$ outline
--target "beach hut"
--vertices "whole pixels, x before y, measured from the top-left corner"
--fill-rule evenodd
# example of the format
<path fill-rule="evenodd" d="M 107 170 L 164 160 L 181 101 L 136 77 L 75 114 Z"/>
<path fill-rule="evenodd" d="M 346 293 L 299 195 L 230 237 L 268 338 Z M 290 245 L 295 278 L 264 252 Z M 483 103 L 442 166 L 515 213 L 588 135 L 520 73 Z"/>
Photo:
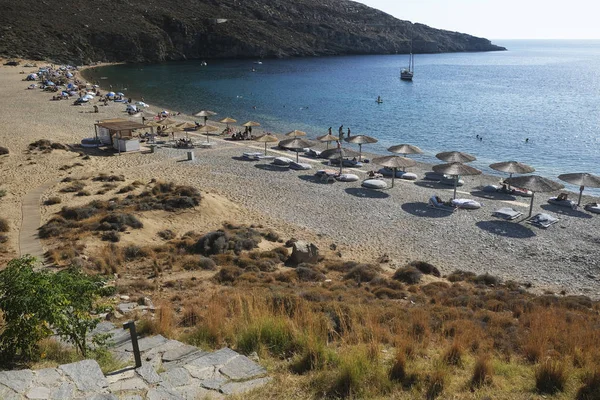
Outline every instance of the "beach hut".
<path fill-rule="evenodd" d="M 133 132 L 138 129 L 144 129 L 147 127 L 140 123 L 126 119 L 119 118 L 99 121 L 95 124 L 95 130 L 96 140 L 108 145 L 112 145 L 119 153 L 124 152 L 139 151 L 140 147 L 139 140 L 135 137 Z"/>

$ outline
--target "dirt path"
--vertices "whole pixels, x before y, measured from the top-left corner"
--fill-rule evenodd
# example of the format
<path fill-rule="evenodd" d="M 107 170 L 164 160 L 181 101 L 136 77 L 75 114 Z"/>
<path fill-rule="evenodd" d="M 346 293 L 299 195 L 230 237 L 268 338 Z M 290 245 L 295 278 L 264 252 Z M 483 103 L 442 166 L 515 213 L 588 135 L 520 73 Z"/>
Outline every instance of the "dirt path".
<path fill-rule="evenodd" d="M 44 259 L 44 251 L 38 236 L 38 230 L 41 222 L 40 203 L 42 194 L 56 183 L 52 181 L 36 188 L 25 195 L 22 202 L 22 221 L 19 236 L 19 252 L 21 256 L 29 254 L 43 261 Z"/>

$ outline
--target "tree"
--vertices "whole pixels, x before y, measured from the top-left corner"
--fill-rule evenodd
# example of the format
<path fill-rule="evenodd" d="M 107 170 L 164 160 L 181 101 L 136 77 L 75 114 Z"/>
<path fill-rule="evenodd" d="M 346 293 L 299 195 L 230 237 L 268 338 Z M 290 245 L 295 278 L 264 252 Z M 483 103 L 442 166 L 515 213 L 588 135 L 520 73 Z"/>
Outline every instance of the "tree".
<path fill-rule="evenodd" d="M 38 354 L 38 341 L 56 333 L 73 344 L 80 353 L 85 356 L 88 349 L 87 335 L 101 320 L 92 315 L 97 300 L 106 291 L 103 278 L 87 275 L 74 267 L 57 273 L 34 269 L 37 260 L 29 255 L 9 262 L 7 268 L 0 272 L 0 309 L 3 314 L 4 326 L 0 334 L 0 354 L 4 359 L 12 360 L 18 357 L 25 359 L 35 359 Z"/>

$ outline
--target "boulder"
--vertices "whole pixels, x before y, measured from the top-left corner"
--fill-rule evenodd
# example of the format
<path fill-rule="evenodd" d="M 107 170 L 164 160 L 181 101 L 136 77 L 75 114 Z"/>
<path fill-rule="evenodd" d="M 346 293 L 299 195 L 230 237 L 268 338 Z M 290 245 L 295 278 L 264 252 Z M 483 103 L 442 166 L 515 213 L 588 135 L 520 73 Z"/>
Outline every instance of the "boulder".
<path fill-rule="evenodd" d="M 292 253 L 288 261 L 293 265 L 298 265 L 302 263 L 317 263 L 319 256 L 318 247 L 312 243 L 304 241 L 296 241 L 292 246 Z"/>

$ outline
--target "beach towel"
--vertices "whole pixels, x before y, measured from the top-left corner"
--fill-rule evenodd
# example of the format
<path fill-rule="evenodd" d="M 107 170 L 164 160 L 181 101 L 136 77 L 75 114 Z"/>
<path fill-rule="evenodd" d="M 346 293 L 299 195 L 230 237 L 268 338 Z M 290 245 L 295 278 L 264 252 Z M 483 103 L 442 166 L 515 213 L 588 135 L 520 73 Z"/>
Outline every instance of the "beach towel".
<path fill-rule="evenodd" d="M 474 200 L 470 199 L 453 199 L 451 202 L 453 206 L 457 207 L 458 208 L 472 210 L 481 208 L 482 204 Z"/>
<path fill-rule="evenodd" d="M 428 206 L 431 207 L 445 211 L 452 212 L 453 212 L 457 209 L 453 206 L 449 205 L 439 202 L 438 203 L 437 196 L 433 195 L 435 196 L 431 196 L 428 202 Z"/>
<path fill-rule="evenodd" d="M 543 228 L 547 228 L 558 221 L 558 218 L 556 218 L 548 214 L 543 213 L 539 213 L 534 216 L 528 219 L 527 222 L 535 226 L 537 226 Z"/>
<path fill-rule="evenodd" d="M 492 214 L 495 218 L 496 217 L 506 220 L 513 220 L 521 216 L 522 212 L 517 211 L 512 208 L 508 207 L 504 207 L 494 211 Z"/>
<path fill-rule="evenodd" d="M 570 207 L 568 208 L 577 209 L 577 205 L 574 201 L 570 200 L 558 200 L 557 197 L 551 197 L 548 201 L 550 204 L 563 207 Z"/>

